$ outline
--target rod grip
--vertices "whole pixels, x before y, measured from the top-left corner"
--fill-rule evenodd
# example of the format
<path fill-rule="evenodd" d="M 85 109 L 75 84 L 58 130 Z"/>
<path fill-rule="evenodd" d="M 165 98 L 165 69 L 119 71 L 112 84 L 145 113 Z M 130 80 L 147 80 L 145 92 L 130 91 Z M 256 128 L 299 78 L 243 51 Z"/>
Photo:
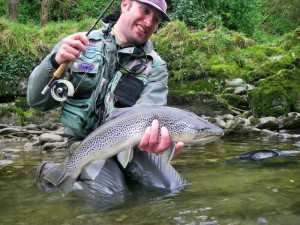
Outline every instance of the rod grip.
<path fill-rule="evenodd" d="M 61 78 L 60 77 L 67 67 L 69 62 L 67 61 L 63 63 L 62 63 L 54 73 L 53 76 L 57 78 Z"/>

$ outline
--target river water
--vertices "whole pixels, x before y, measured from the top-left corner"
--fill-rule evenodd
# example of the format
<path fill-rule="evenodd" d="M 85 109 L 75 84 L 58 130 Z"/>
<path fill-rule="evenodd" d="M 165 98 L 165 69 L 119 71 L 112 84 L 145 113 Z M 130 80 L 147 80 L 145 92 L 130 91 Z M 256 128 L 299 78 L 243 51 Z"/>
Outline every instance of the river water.
<path fill-rule="evenodd" d="M 115 202 L 111 199 L 107 201 L 93 202 L 84 201 L 76 198 L 70 194 L 63 198 L 57 193 L 46 194 L 37 189 L 34 184 L 34 177 L 36 166 L 43 160 L 47 160 L 59 162 L 65 158 L 65 152 L 48 153 L 37 150 L 26 151 L 22 142 L 11 143 L 0 146 L 0 150 L 14 148 L 22 151 L 13 154 L 14 160 L 13 164 L 0 168 L 0 224 L 10 225 L 29 224 L 33 225 L 38 224 L 66 224 L 103 224 L 108 225 L 113 224 L 144 224 L 150 225 L 154 224 L 223 225 L 244 225 L 261 224 L 284 225 L 300 225 L 300 156 L 294 157 L 282 157 L 272 158 L 260 161 L 244 161 L 237 159 L 238 155 L 250 150 L 261 149 L 300 150 L 293 145 L 300 140 L 274 139 L 251 137 L 236 136 L 232 137 L 225 137 L 214 143 L 184 149 L 181 153 L 171 161 L 174 166 L 190 184 L 178 194 L 169 196 L 157 191 L 138 191 L 122 203 Z"/>

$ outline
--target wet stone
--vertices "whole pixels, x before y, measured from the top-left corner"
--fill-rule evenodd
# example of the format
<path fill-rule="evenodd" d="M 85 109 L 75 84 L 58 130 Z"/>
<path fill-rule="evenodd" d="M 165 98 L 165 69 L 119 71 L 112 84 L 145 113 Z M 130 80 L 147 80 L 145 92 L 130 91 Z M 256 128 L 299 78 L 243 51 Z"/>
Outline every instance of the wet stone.
<path fill-rule="evenodd" d="M 64 140 L 64 138 L 59 135 L 51 133 L 43 133 L 39 138 L 39 143 L 42 144 L 49 142 L 63 142 Z"/>
<path fill-rule="evenodd" d="M 24 146 L 24 150 L 27 151 L 33 150 L 39 148 L 36 146 L 39 146 L 39 142 L 37 141 L 32 143 L 29 142 L 25 143 Z"/>
<path fill-rule="evenodd" d="M 42 147 L 42 150 L 47 151 L 52 151 L 65 150 L 66 148 L 66 142 L 47 142 L 49 143 L 45 143 Z"/>
<path fill-rule="evenodd" d="M 0 160 L 0 167 L 6 166 L 13 163 L 13 160 L 9 160 L 5 159 L 4 160 Z"/>
<path fill-rule="evenodd" d="M 22 151 L 20 149 L 6 148 L 7 149 L 3 149 L 2 152 L 7 153 L 17 153 Z"/>
<path fill-rule="evenodd" d="M 294 146 L 299 147 L 300 147 L 300 141 L 299 141 L 295 143 Z"/>

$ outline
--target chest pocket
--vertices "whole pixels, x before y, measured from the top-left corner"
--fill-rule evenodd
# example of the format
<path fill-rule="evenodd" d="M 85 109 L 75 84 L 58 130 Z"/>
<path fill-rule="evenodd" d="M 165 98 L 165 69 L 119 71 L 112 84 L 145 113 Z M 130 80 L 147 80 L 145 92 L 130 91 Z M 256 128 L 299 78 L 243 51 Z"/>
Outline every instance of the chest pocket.
<path fill-rule="evenodd" d="M 104 57 L 102 53 L 103 49 L 103 42 L 97 43 L 93 42 L 92 45 L 87 46 L 87 51 L 85 55 L 81 54 L 80 56 L 75 62 L 73 66 L 73 74 L 71 78 L 74 86 L 78 91 L 79 92 L 89 91 L 95 89 L 99 80 L 99 75 L 100 77 L 101 73 L 104 61 Z"/>
<path fill-rule="evenodd" d="M 82 136 L 87 134 L 91 132 L 98 119 L 96 103 L 98 96 L 99 91 L 105 84 L 101 79 L 104 63 L 104 58 L 102 54 L 103 48 L 104 46 L 102 41 L 98 41 L 95 46 L 95 42 L 91 45 L 87 47 L 87 52 L 84 56 L 82 53 L 76 61 L 73 66 L 73 72 L 70 78 L 76 90 L 74 97 L 77 96 L 76 98 L 71 98 L 66 100 L 62 109 L 61 117 L 61 121 L 65 126 L 70 128 L 74 130 Z M 84 93 L 88 96 L 82 97 Z M 78 96 L 81 96 L 78 100 Z"/>

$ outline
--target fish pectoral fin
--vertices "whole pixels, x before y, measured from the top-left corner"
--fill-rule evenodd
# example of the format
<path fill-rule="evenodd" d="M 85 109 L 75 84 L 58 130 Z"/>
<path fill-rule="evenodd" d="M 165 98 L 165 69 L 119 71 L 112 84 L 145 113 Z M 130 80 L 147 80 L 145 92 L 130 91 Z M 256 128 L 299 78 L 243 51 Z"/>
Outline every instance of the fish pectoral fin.
<path fill-rule="evenodd" d="M 161 156 L 163 160 L 166 164 L 169 164 L 174 154 L 175 150 L 176 143 L 175 141 L 171 141 L 171 143 L 168 149 L 164 151 L 161 155 Z"/>
<path fill-rule="evenodd" d="M 117 156 L 118 160 L 123 167 L 124 168 L 126 168 L 128 163 L 132 160 L 133 156 L 134 149 L 133 148 L 133 147 L 131 147 L 118 153 Z"/>
<path fill-rule="evenodd" d="M 80 177 L 81 179 L 85 179 L 94 180 L 101 170 L 103 166 L 104 165 L 106 160 L 95 160 L 97 161 L 92 161 L 85 166 L 81 172 Z"/>

